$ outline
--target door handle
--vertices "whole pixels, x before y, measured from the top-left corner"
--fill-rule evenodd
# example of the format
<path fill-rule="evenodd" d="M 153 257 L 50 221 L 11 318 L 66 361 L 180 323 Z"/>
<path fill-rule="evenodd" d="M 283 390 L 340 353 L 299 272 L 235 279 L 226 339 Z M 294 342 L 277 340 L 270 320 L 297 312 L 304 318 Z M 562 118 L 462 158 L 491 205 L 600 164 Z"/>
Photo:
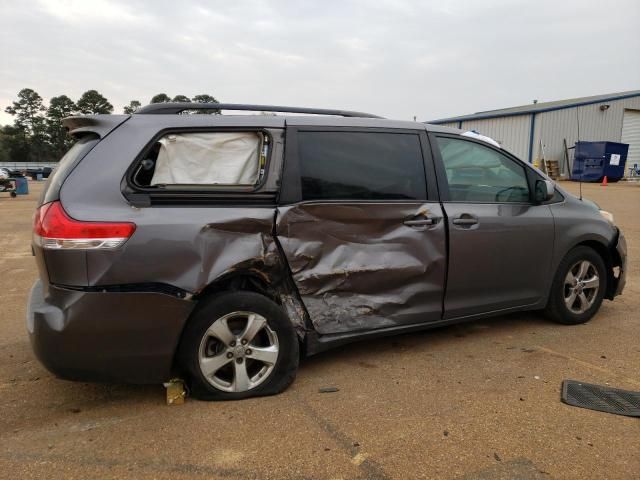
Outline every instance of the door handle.
<path fill-rule="evenodd" d="M 465 226 L 470 226 L 478 224 L 478 219 L 468 214 L 464 214 L 454 219 L 453 218 L 452 222 L 454 225 Z"/>
<path fill-rule="evenodd" d="M 435 220 L 432 218 L 424 218 L 422 219 L 421 219 L 404 220 L 404 225 L 412 227 L 415 227 L 430 226 L 435 224 Z"/>

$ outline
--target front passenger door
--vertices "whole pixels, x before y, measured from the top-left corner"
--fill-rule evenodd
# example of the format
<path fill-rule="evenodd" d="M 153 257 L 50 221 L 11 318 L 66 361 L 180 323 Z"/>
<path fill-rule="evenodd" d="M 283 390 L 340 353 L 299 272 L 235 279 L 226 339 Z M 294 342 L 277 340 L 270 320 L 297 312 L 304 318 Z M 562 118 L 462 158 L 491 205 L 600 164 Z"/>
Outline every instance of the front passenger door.
<path fill-rule="evenodd" d="M 527 170 L 520 161 L 482 142 L 464 139 L 459 136 L 437 136 L 435 140 L 439 185 L 449 230 L 449 263 L 444 308 L 444 318 L 455 318 L 538 304 L 543 299 L 549 284 L 554 232 L 553 218 L 548 206 L 533 204 Z"/>

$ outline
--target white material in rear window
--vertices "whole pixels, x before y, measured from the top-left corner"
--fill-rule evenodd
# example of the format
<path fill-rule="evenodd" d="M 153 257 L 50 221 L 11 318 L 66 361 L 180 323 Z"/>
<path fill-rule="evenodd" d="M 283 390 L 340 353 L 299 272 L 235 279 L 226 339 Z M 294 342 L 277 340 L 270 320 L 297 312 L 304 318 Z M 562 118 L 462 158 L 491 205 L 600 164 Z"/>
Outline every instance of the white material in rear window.
<path fill-rule="evenodd" d="M 258 182 L 259 166 L 259 155 L 261 136 L 254 132 L 238 132 L 218 133 L 196 133 L 170 134 L 159 140 L 161 146 L 156 162 L 154 174 L 149 184 L 153 185 L 190 184 L 254 185 Z"/>

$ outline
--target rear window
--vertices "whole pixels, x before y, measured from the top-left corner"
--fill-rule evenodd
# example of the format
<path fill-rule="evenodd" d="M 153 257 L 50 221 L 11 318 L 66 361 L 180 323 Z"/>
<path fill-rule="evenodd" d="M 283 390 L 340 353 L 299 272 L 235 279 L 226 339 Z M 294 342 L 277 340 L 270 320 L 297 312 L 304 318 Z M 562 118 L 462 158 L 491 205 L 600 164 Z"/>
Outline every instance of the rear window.
<path fill-rule="evenodd" d="M 74 144 L 60 160 L 58 164 L 51 173 L 48 179 L 47 185 L 43 191 L 42 196 L 40 200 L 40 204 L 48 203 L 59 199 L 59 194 L 62 184 L 73 169 L 79 162 L 99 141 L 99 135 L 91 133 L 83 136 Z"/>
<path fill-rule="evenodd" d="M 144 187 L 156 187 L 197 185 L 214 186 L 254 186 L 259 184 L 264 174 L 269 143 L 268 137 L 260 132 L 188 132 L 184 133 L 170 133 L 163 136 L 144 154 L 141 162 L 137 165 L 133 178 L 135 184 Z"/>
<path fill-rule="evenodd" d="M 418 135 L 401 133 L 335 132 L 316 132 L 298 132 L 299 157 L 302 192 L 302 200 L 387 200 L 420 199 L 426 198 L 425 178 L 421 147 Z"/>

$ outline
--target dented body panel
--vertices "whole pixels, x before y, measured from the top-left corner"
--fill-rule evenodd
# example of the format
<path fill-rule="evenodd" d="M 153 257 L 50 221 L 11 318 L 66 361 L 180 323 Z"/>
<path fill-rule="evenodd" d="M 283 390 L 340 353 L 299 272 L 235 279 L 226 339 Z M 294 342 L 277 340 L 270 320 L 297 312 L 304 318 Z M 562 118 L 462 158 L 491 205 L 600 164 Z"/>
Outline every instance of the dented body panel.
<path fill-rule="evenodd" d="M 122 249 L 111 251 L 91 251 L 87 253 L 89 284 L 93 286 L 118 284 L 129 278 L 129 283 L 142 283 L 152 281 L 169 284 L 196 295 L 214 280 L 239 269 L 253 270 L 267 282 L 273 281 L 274 268 L 278 263 L 278 254 L 271 234 L 275 208 L 245 208 L 141 209 L 130 213 L 130 217 L 139 227 Z"/>
<path fill-rule="evenodd" d="M 170 378 L 174 355 L 183 327 L 196 304 L 170 295 L 145 291 L 129 292 L 76 290 L 50 285 L 39 279 L 31 289 L 27 319 L 27 328 L 34 353 L 45 367 L 59 377 L 72 380 L 122 381 L 133 383 L 159 383 Z"/>
<path fill-rule="evenodd" d="M 131 283 L 140 284 L 156 282 L 176 287 L 192 295 L 199 296 L 220 281 L 242 276 L 255 278 L 275 295 L 287 309 L 289 315 L 300 334 L 304 335 L 305 323 L 302 308 L 291 283 L 286 262 L 273 235 L 275 207 L 232 208 L 158 209 L 145 209 L 144 214 L 131 216 L 142 226 L 121 250 L 87 252 L 88 276 L 90 285 L 96 287 L 122 284 L 126 278 Z M 208 218 L 217 220 L 202 224 Z M 174 219 L 170 224 L 166 218 Z"/>
<path fill-rule="evenodd" d="M 278 237 L 291 269 L 293 279 L 309 314 L 314 329 L 321 334 L 350 332 L 440 320 L 446 268 L 446 246 L 445 229 L 440 204 L 415 202 L 410 203 L 305 203 L 279 208 L 276 229 Z M 438 220 L 433 226 L 418 229 L 405 225 L 402 221 L 427 214 Z"/>

